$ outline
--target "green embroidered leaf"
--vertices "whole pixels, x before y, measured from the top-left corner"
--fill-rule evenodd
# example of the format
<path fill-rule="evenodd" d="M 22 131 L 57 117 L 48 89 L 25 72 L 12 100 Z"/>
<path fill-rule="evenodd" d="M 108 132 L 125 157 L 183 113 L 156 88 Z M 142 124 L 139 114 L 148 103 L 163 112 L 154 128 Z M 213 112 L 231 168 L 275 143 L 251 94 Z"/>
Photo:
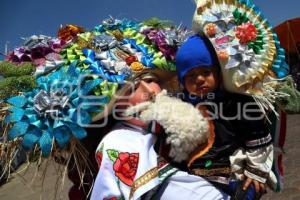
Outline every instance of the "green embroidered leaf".
<path fill-rule="evenodd" d="M 106 149 L 109 158 L 110 158 L 111 161 L 115 162 L 117 160 L 119 153 L 118 151 L 112 149 L 108 149 L 107 151 Z"/>
<path fill-rule="evenodd" d="M 205 168 L 207 168 L 211 166 L 212 165 L 212 161 L 211 160 L 207 160 L 209 161 L 206 161 L 205 166 Z"/>

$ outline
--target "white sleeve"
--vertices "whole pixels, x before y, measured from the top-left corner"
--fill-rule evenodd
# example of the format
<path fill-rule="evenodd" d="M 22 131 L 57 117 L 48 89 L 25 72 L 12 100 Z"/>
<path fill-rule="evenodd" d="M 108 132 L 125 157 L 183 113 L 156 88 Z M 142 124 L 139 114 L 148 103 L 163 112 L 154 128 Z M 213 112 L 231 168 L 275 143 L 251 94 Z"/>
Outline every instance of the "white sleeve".
<path fill-rule="evenodd" d="M 105 141 L 102 141 L 99 145 L 96 152 L 96 159 L 99 167 L 100 167 L 94 184 L 91 196 L 91 200 L 108 199 L 112 198 L 121 199 L 122 195 L 120 188 L 118 184 L 118 179 L 116 179 L 113 169 L 113 163 L 108 156 L 106 152 L 107 149 L 105 145 Z M 100 155 L 102 155 L 102 158 L 100 158 Z"/>
<path fill-rule="evenodd" d="M 245 155 L 246 153 L 246 166 L 244 170 L 244 174 L 248 177 L 256 180 L 262 183 L 265 183 L 271 171 L 273 162 L 273 156 L 274 152 L 272 143 L 270 145 L 256 149 L 252 149 L 246 150 Z"/>
<path fill-rule="evenodd" d="M 155 140 L 156 138 L 151 134 L 143 134 L 138 130 L 117 129 L 107 134 L 103 139 L 99 145 L 96 152 L 96 158 L 99 166 L 99 170 L 95 182 L 92 192 L 91 200 L 115 199 L 134 200 L 139 200 L 144 194 L 153 189 L 161 183 L 158 176 L 151 177 L 149 174 L 146 178 L 147 173 L 154 169 L 156 169 L 158 165 L 157 160 L 157 154 L 154 149 Z M 139 181 L 143 184 L 138 185 L 139 180 L 150 179 L 146 183 Z"/>
<path fill-rule="evenodd" d="M 234 178 L 241 180 L 242 176 L 244 175 L 248 177 L 258 181 L 262 183 L 266 183 L 267 182 L 269 187 L 275 191 L 277 183 L 277 178 L 272 170 L 273 160 L 273 144 L 257 149 L 247 150 L 247 151 L 243 148 L 239 148 L 231 157 L 230 155 L 231 168 Z"/>

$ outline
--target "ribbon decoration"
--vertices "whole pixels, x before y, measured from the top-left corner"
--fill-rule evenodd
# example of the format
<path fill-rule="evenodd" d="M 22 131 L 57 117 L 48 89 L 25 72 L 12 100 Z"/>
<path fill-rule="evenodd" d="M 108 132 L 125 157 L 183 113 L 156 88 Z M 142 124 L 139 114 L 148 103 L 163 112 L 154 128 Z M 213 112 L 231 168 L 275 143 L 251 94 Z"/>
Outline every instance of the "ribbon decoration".
<path fill-rule="evenodd" d="M 37 76 L 39 76 L 47 73 L 54 69 L 55 69 L 61 66 L 65 63 L 60 54 L 55 53 L 51 53 L 47 55 L 46 58 L 45 62 L 41 65 L 37 67 L 34 75 Z"/>
<path fill-rule="evenodd" d="M 242 13 L 236 8 L 233 13 L 233 16 L 236 24 L 239 25 L 243 25 L 241 24 L 245 23 L 249 21 L 249 18 L 248 18 L 246 13 Z"/>
<path fill-rule="evenodd" d="M 67 65 L 73 63 L 74 61 L 78 61 L 83 62 L 86 58 L 83 54 L 81 49 L 79 48 L 78 44 L 74 44 L 66 48 L 60 52 L 61 56 L 64 58 L 66 66 Z"/>
<path fill-rule="evenodd" d="M 152 53 L 154 50 L 153 46 L 149 46 L 142 44 L 138 45 L 134 39 L 124 39 L 123 42 L 125 44 L 129 44 L 129 48 L 132 48 L 136 50 L 136 51 L 141 53 L 140 55 L 136 54 L 139 62 L 141 62 L 144 66 L 149 67 L 153 67 L 154 54 Z M 148 46 L 149 48 L 149 49 L 147 48 Z"/>
<path fill-rule="evenodd" d="M 154 43 L 162 54 L 160 56 L 158 53 L 154 53 L 154 59 L 153 64 L 161 68 L 165 69 L 174 70 L 174 62 L 177 49 L 186 39 L 190 34 L 191 33 L 185 30 L 168 29 L 164 30 L 151 29 L 147 29 L 142 32 L 147 36 L 148 39 Z"/>
<path fill-rule="evenodd" d="M 263 39 L 264 39 L 264 36 L 261 30 L 258 30 L 257 36 L 255 41 L 252 41 L 248 43 L 248 47 L 252 49 L 254 49 L 252 50 L 256 53 L 254 54 L 260 54 L 260 51 L 263 50 L 263 46 L 265 43 Z"/>
<path fill-rule="evenodd" d="M 83 31 L 85 30 L 81 27 L 75 25 L 71 25 L 71 24 L 60 28 L 58 32 L 58 38 L 66 42 L 68 42 L 74 39 L 77 35 L 77 34 L 85 32 Z"/>
<path fill-rule="evenodd" d="M 252 23 L 248 22 L 238 26 L 237 26 L 235 30 L 236 36 L 240 41 L 241 44 L 247 44 L 256 40 L 258 31 L 254 25 Z"/>
<path fill-rule="evenodd" d="M 50 47 L 50 48 L 54 50 L 54 52 L 58 53 L 69 43 L 67 43 L 64 41 L 60 39 L 56 38 L 52 38 L 52 39 L 48 41 L 48 43 Z"/>
<path fill-rule="evenodd" d="M 87 69 L 90 69 L 92 73 L 99 75 L 102 79 L 107 80 L 110 82 L 115 82 L 121 84 L 123 84 L 126 77 L 126 74 L 119 74 L 117 73 L 115 65 L 116 65 L 116 62 L 109 62 L 109 60 L 104 60 L 100 62 L 96 60 L 95 59 L 95 53 L 93 50 L 89 49 L 83 49 L 82 51 L 86 58 L 83 62 L 88 65 Z M 126 63 L 124 62 L 122 63 L 125 68 L 126 64 Z"/>
<path fill-rule="evenodd" d="M 130 28 L 128 28 L 124 30 L 123 33 L 124 37 L 127 38 L 132 38 L 136 35 L 138 31 L 134 29 Z"/>
<path fill-rule="evenodd" d="M 40 36 L 35 35 L 31 35 L 33 36 L 26 38 L 22 38 L 25 40 L 23 44 L 23 46 L 27 49 L 32 49 L 38 47 L 48 47 L 48 44 L 51 39 L 51 37 L 43 35 L 38 35 Z"/>
<path fill-rule="evenodd" d="M 17 48 L 13 51 L 11 55 L 9 55 L 7 59 L 11 61 L 19 63 L 22 62 L 29 62 L 33 61 L 37 59 L 44 58 L 47 54 L 55 52 L 59 52 L 64 46 L 66 43 L 56 38 L 52 38 L 44 35 L 34 35 L 28 38 L 23 38 L 25 41 L 22 47 Z"/>
<path fill-rule="evenodd" d="M 58 144 L 60 148 L 64 148 L 69 142 L 72 137 L 83 139 L 86 135 L 86 130 L 77 124 L 85 125 L 91 122 L 90 114 L 93 112 L 101 112 L 101 106 L 105 105 L 108 101 L 107 96 L 90 98 L 84 98 L 93 90 L 103 82 L 99 79 L 87 80 L 80 84 L 79 79 L 80 72 L 74 65 L 70 65 L 67 70 L 63 68 L 47 76 L 43 76 L 37 79 L 38 87 L 30 92 L 24 94 L 24 96 L 18 96 L 10 98 L 7 102 L 13 106 L 10 110 L 11 114 L 7 116 L 6 123 L 14 123 L 8 134 L 10 140 L 22 137 L 22 143 L 24 147 L 31 150 L 37 145 L 41 148 L 42 155 L 46 157 L 50 155 L 54 141 Z"/>
<path fill-rule="evenodd" d="M 226 48 L 227 52 L 228 52 L 229 58 L 228 62 L 225 66 L 225 69 L 229 69 L 237 67 L 244 67 L 249 68 L 254 64 L 258 65 L 256 60 L 254 51 L 246 46 L 244 44 L 244 46 L 232 43 L 229 47 Z"/>
<path fill-rule="evenodd" d="M 140 56 L 137 57 L 139 57 L 139 61 L 144 65 L 148 67 L 153 67 L 152 62 L 153 59 L 151 54 L 155 52 L 154 47 L 151 45 L 146 45 L 145 42 L 146 37 L 142 34 L 132 28 L 133 27 L 137 27 L 136 23 L 126 20 L 124 21 L 118 21 L 118 25 L 115 24 L 112 29 L 112 26 L 108 26 L 108 24 L 103 24 L 106 25 L 105 29 L 108 30 L 119 28 L 121 29 L 119 30 L 123 30 L 123 34 L 124 38 L 123 43 L 125 45 L 117 46 L 123 48 L 124 46 L 123 51 L 125 47 L 125 49 L 130 49 L 128 50 L 132 52 L 130 53 L 140 52 L 144 55 Z M 107 45 L 103 45 L 104 49 L 104 50 L 109 49 Z M 112 40 L 111 38 L 111 41 L 105 42 L 109 44 L 114 40 Z"/>
<path fill-rule="evenodd" d="M 106 51 L 113 48 L 117 46 L 118 43 L 114 37 L 106 34 L 100 34 L 102 35 L 97 35 L 92 41 L 92 45 L 96 50 L 105 51 Z"/>
<path fill-rule="evenodd" d="M 119 29 L 115 29 L 117 30 L 109 31 L 108 32 L 115 37 L 118 41 L 122 41 L 124 38 L 123 34 Z"/>
<path fill-rule="evenodd" d="M 288 73 L 288 67 L 284 60 L 284 50 L 282 50 L 276 34 L 272 33 L 270 25 L 267 22 L 262 15 L 260 11 L 251 1 L 242 0 L 233 5 L 226 5 L 219 3 L 201 8 L 198 12 L 197 20 L 196 24 L 203 28 L 205 33 L 207 34 L 217 50 L 218 56 L 225 69 L 230 69 L 238 67 L 234 75 L 234 82 L 237 88 L 239 88 L 245 84 L 250 85 L 256 82 L 253 80 L 258 80 L 262 81 L 265 75 L 272 70 L 278 78 L 284 78 Z M 226 87 L 231 89 L 235 87 L 230 86 L 231 83 L 228 83 Z M 224 71 L 225 75 L 223 76 L 230 76 L 229 72 Z M 237 44 L 242 47 L 237 48 Z"/>
<path fill-rule="evenodd" d="M 110 31 L 116 30 L 118 29 L 122 32 L 124 33 L 124 30 L 129 28 L 134 30 L 138 30 L 140 28 L 140 24 L 128 19 L 119 20 L 112 18 L 108 18 L 110 19 L 103 20 L 103 22 L 102 24 L 95 27 L 94 30 L 96 32 L 103 33 L 109 30 Z"/>
<path fill-rule="evenodd" d="M 46 51 L 46 50 L 53 52 L 58 52 L 63 48 L 64 48 L 67 43 L 64 41 L 57 38 L 52 38 L 48 36 L 42 35 L 36 36 L 38 35 L 32 35 L 31 37 L 27 38 L 22 38 L 26 41 L 23 44 L 22 48 L 32 51 L 37 51 L 34 49 L 44 47 L 40 50 L 42 51 Z M 42 52 L 42 54 L 47 54 L 47 52 Z M 49 49 L 51 49 L 52 50 L 47 50 Z M 34 55 L 34 52 L 33 53 Z"/>
<path fill-rule="evenodd" d="M 107 29 L 113 30 L 118 28 L 118 25 L 122 23 L 122 21 L 117 19 L 112 18 L 111 16 L 110 18 L 108 18 L 102 21 L 102 24 L 105 26 L 107 26 Z"/>
<path fill-rule="evenodd" d="M 233 81 L 236 85 L 238 88 L 246 84 L 252 84 L 257 79 L 262 80 L 268 70 L 260 67 L 260 60 L 257 59 L 260 57 L 255 56 L 255 54 L 253 50 L 248 48 L 247 46 L 238 45 L 228 46 L 227 50 L 229 57 L 227 64 L 225 65 L 225 69 L 229 69 L 233 68 L 238 67 L 238 69 L 233 76 Z"/>
<path fill-rule="evenodd" d="M 137 33 L 131 38 L 134 39 L 137 45 L 141 45 L 145 43 L 146 38 L 145 35 L 144 35 L 140 33 Z"/>
<path fill-rule="evenodd" d="M 273 34 L 273 38 L 275 42 L 277 52 L 277 56 L 275 58 L 273 62 L 272 69 L 276 74 L 277 78 L 282 78 L 288 75 L 289 68 L 285 61 L 285 54 L 284 49 L 280 48 L 280 43 L 276 34 Z M 249 48 L 252 48 L 256 54 L 259 54 L 261 50 L 263 50 L 264 41 L 264 37 L 265 37 L 262 31 L 263 30 L 258 30 L 258 33 L 256 41 L 248 43 Z M 241 13 L 238 8 L 234 10 L 233 15 L 237 24 L 240 25 L 249 21 L 249 18 L 248 18 L 246 13 Z M 262 16 L 262 14 L 258 7 L 250 1 L 242 0 L 240 2 L 253 10 L 258 16 Z M 270 26 L 267 22 L 266 23 Z"/>
<path fill-rule="evenodd" d="M 60 52 L 65 59 L 67 65 L 76 61 L 76 65 L 84 70 L 91 69 L 93 73 L 95 73 L 104 77 L 108 80 L 112 82 L 123 82 L 125 76 L 128 72 L 128 68 L 125 62 L 118 61 L 118 59 L 112 60 L 112 54 L 108 51 L 104 51 L 100 53 L 97 53 L 97 58 L 94 51 L 90 49 L 85 49 L 81 50 L 77 43 Z M 114 38 L 110 36 L 105 36 L 101 38 L 100 35 L 96 37 L 101 39 L 102 44 L 107 44 L 107 48 L 113 47 L 114 48 L 117 44 L 121 49 L 125 49 L 129 51 L 133 51 L 128 47 L 119 46 Z M 97 61 L 94 59 L 101 59 L 101 64 Z M 125 75 L 116 75 L 118 73 L 122 74 L 125 73 Z M 110 71 L 110 73 L 107 72 Z"/>
<path fill-rule="evenodd" d="M 152 63 L 159 68 L 166 70 L 175 71 L 176 71 L 176 67 L 175 63 L 169 61 L 165 58 L 161 52 L 157 52 L 159 53 L 154 54 L 154 59 Z"/>
<path fill-rule="evenodd" d="M 157 45 L 159 49 L 165 57 L 170 58 L 174 60 L 175 56 L 174 50 L 173 52 L 171 48 L 168 48 L 167 42 L 165 36 L 163 32 L 156 29 L 148 29 L 143 32 L 149 39 Z M 169 35 L 170 38 L 173 36 Z"/>
<path fill-rule="evenodd" d="M 82 61 L 85 65 L 85 69 L 90 71 L 95 74 L 99 75 L 110 82 L 116 82 L 123 85 L 124 78 L 131 74 L 131 69 L 127 66 L 125 61 L 127 57 L 129 57 L 132 52 L 136 52 L 136 50 L 127 45 L 122 45 L 117 42 L 115 38 L 105 33 L 96 36 L 93 41 L 93 46 L 96 46 L 101 49 L 101 52 L 96 53 L 90 49 L 83 49 L 82 52 L 85 57 Z"/>
<path fill-rule="evenodd" d="M 141 24 L 134 21 L 133 20 L 123 19 L 120 24 L 119 28 L 122 32 L 123 31 L 126 29 L 130 28 L 132 29 L 139 30 L 141 26 Z"/>
<path fill-rule="evenodd" d="M 102 96 L 101 95 L 109 97 L 111 99 L 112 97 L 116 92 L 118 88 L 118 84 L 117 83 L 109 82 L 106 80 L 104 80 L 100 85 L 100 90 L 98 90 L 94 93 L 98 96 Z"/>
<path fill-rule="evenodd" d="M 24 47 L 17 48 L 10 53 L 7 57 L 6 60 L 11 61 L 15 63 L 30 62 L 38 63 L 35 65 L 39 65 L 39 59 L 45 59 L 45 56 L 50 53 L 54 52 L 51 48 L 43 46 L 39 46 L 32 49 L 28 49 Z"/>
<path fill-rule="evenodd" d="M 92 41 L 94 37 L 93 33 L 89 32 L 85 32 L 77 35 L 78 36 L 77 39 L 76 43 L 77 43 L 79 48 L 81 49 L 86 48 L 91 48 L 92 46 Z"/>
<path fill-rule="evenodd" d="M 263 51 L 263 45 L 265 44 L 264 39 L 265 36 L 264 35 L 262 30 L 259 29 L 253 32 L 255 32 L 253 35 L 253 40 L 251 39 L 246 42 L 247 43 L 249 48 L 253 49 L 256 54 L 259 54 L 262 49 Z M 249 23 L 249 18 L 248 18 L 246 13 L 242 13 L 237 9 L 235 9 L 233 13 L 234 19 L 235 17 L 235 22 L 236 24 L 241 26 L 241 25 Z M 253 29 L 251 30 L 258 29 L 255 26 L 249 29 Z M 252 31 L 250 30 L 245 30 L 250 32 Z"/>
<path fill-rule="evenodd" d="M 27 52 L 24 48 L 20 47 L 15 49 L 6 57 L 7 62 L 8 61 L 10 61 L 14 63 L 31 62 L 32 60 L 30 53 L 27 49 Z"/>
<path fill-rule="evenodd" d="M 262 14 L 259 8 L 252 2 L 248 0 L 239 0 L 239 1 L 242 5 L 243 3 L 245 7 L 246 6 L 255 12 L 255 13 L 263 18 Z"/>
<path fill-rule="evenodd" d="M 275 72 L 277 77 L 280 78 L 286 77 L 289 73 L 289 67 L 285 60 L 285 50 L 282 48 L 281 48 L 279 40 L 276 34 L 273 34 L 273 38 L 274 38 L 277 51 L 277 53 L 274 61 L 272 66 L 272 70 Z"/>
<path fill-rule="evenodd" d="M 91 32 L 86 32 L 80 27 L 73 25 L 68 25 L 59 29 L 58 38 L 43 37 L 35 36 L 26 42 L 26 46 L 16 49 L 11 57 L 17 62 L 29 61 L 34 63 L 38 66 L 36 71 L 37 87 L 19 96 L 13 97 L 8 100 L 11 105 L 10 113 L 6 118 L 6 123 L 12 123 L 13 127 L 9 131 L 8 135 L 10 139 L 22 138 L 23 147 L 32 150 L 37 144 L 40 148 L 43 156 L 49 156 L 53 148 L 53 144 L 57 144 L 59 148 L 64 148 L 69 142 L 72 137 L 80 139 L 87 135 L 81 124 L 91 123 L 91 114 L 102 112 L 103 107 L 123 84 L 127 78 L 146 68 L 159 67 L 165 69 L 175 69 L 174 60 L 174 50 L 184 39 L 184 32 L 179 29 L 171 29 L 165 26 L 163 31 L 157 32 L 158 42 L 152 41 L 142 32 L 146 29 L 145 24 L 127 20 L 120 20 L 109 18 Z M 83 98 L 90 94 L 96 94 L 89 98 Z M 86 78 L 81 81 L 82 75 Z"/>
<path fill-rule="evenodd" d="M 142 45 L 141 51 L 146 53 L 141 57 L 140 57 L 139 61 L 144 65 L 151 68 L 155 66 L 162 69 L 166 70 L 175 71 L 176 69 L 174 62 L 171 61 L 166 58 L 161 51 L 159 51 L 155 50 L 154 45 L 150 46 L 150 51 L 151 53 L 148 52 L 149 50 L 143 46 Z M 140 49 L 139 45 L 138 47 L 137 45 L 137 49 Z M 133 44 L 134 47 L 137 44 Z M 130 42 L 132 42 L 131 40 Z"/>
<path fill-rule="evenodd" d="M 234 25 L 234 17 L 233 13 L 229 10 L 222 10 L 215 8 L 217 7 L 212 7 L 214 8 L 211 8 L 211 12 L 208 14 L 203 16 L 203 20 L 207 22 L 207 23 L 211 23 L 217 25 L 218 28 L 223 32 L 229 29 L 231 29 Z"/>
<path fill-rule="evenodd" d="M 204 32 L 210 37 L 214 37 L 217 33 L 217 26 L 213 23 L 209 23 L 205 25 L 204 28 Z"/>
<path fill-rule="evenodd" d="M 38 36 L 34 35 L 28 38 L 24 38 L 25 41 L 22 47 L 16 48 L 7 58 L 7 60 L 17 63 L 30 62 L 37 66 L 36 70 L 35 75 L 39 75 L 47 73 L 51 70 L 56 68 L 62 65 L 63 61 L 58 53 L 66 44 L 65 42 L 59 39 L 41 35 Z"/>
<path fill-rule="evenodd" d="M 113 35 L 113 32 L 115 31 L 121 32 L 123 38 L 122 45 L 118 45 L 118 47 L 124 47 L 129 48 L 134 50 L 131 54 L 135 54 L 139 61 L 146 67 L 152 67 L 156 66 L 163 69 L 171 70 L 175 70 L 174 60 L 178 45 L 179 45 L 187 38 L 190 33 L 189 31 L 178 29 L 172 29 L 166 28 L 162 31 L 158 31 L 154 29 L 143 27 L 143 24 L 138 24 L 132 21 L 126 20 L 114 20 L 113 18 L 109 18 L 105 23 L 100 26 L 95 27 L 94 31 L 99 35 L 104 34 L 109 34 Z M 104 49 L 99 48 L 103 51 L 108 50 L 107 45 L 102 45 Z M 109 58 L 108 61 L 104 61 L 103 65 L 108 65 L 111 61 Z M 135 64 L 133 68 L 135 69 L 137 65 Z M 163 54 L 158 53 L 163 51 Z M 136 52 L 140 53 L 136 55 Z M 100 55 L 103 56 L 104 54 Z"/>

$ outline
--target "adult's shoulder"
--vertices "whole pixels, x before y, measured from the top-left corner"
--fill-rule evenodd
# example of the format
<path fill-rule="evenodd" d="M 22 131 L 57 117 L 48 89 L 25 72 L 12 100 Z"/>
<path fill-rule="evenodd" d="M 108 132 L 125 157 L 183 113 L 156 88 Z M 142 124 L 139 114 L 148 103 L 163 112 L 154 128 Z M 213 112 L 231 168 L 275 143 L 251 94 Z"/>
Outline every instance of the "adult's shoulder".
<path fill-rule="evenodd" d="M 98 146 L 104 145 L 106 149 L 118 149 L 122 151 L 137 151 L 144 148 L 150 144 L 154 142 L 155 136 L 152 134 L 144 134 L 146 133 L 139 130 L 132 129 L 128 128 L 120 127 L 121 128 L 114 129 L 107 134 L 100 143 L 100 145 Z"/>
<path fill-rule="evenodd" d="M 114 129 L 107 133 L 103 139 L 102 141 L 105 141 L 112 142 L 121 140 L 124 141 L 131 139 L 133 137 L 139 137 L 140 133 L 137 131 L 132 130 L 128 129 L 124 129 L 120 128 L 121 129 Z"/>

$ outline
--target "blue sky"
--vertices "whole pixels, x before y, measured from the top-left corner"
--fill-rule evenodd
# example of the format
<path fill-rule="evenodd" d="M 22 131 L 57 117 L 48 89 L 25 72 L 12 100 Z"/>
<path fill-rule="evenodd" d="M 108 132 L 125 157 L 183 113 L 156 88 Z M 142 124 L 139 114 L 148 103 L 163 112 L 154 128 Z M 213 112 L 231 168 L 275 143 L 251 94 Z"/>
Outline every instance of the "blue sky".
<path fill-rule="evenodd" d="M 33 34 L 43 34 L 55 37 L 60 24 L 76 24 L 84 27 L 88 29 L 92 28 L 110 15 L 117 18 L 125 18 L 141 20 L 154 16 L 165 19 L 173 20 L 177 25 L 181 23 L 187 27 L 191 27 L 191 21 L 194 10 L 194 5 L 193 0 L 86 0 L 84 1 L 66 0 L 1 0 L 0 5 L 0 52 L 4 53 L 4 44 L 9 41 L 9 50 L 22 44 L 21 37 L 29 36 Z M 264 14 L 274 26 L 288 19 L 300 16 L 300 0 L 253 0 L 260 7 Z"/>

